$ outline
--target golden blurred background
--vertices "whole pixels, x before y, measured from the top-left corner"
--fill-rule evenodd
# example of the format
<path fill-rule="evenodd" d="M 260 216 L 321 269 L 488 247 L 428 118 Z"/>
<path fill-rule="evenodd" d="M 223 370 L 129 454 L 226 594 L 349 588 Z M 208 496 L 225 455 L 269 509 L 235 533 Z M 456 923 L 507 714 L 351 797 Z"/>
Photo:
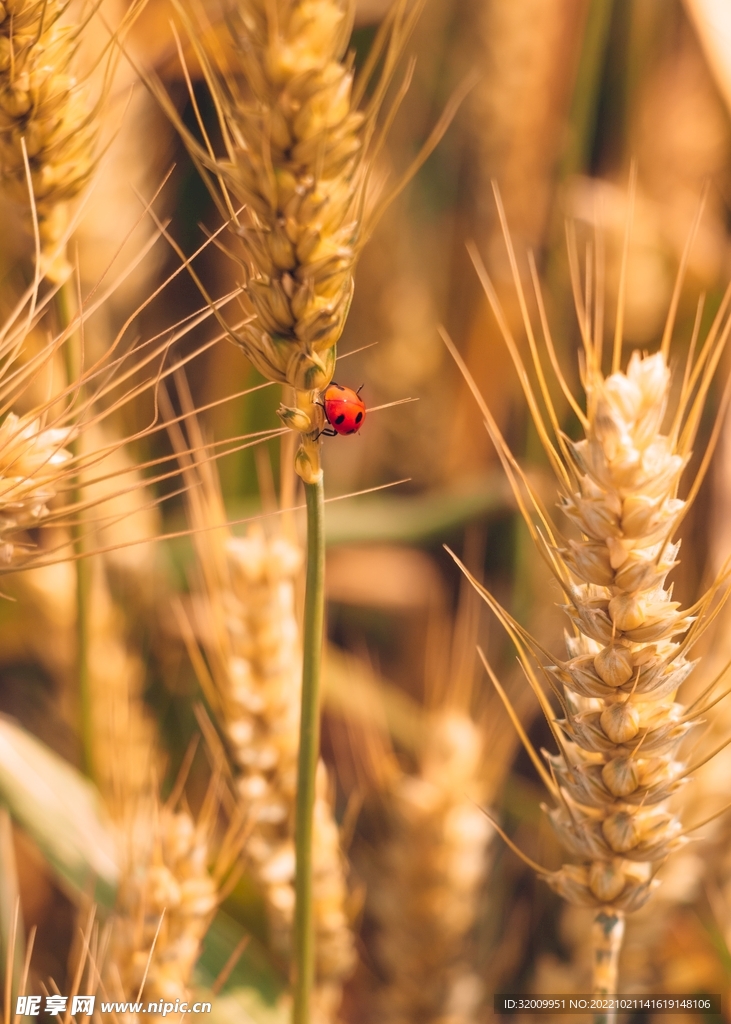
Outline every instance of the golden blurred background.
<path fill-rule="evenodd" d="M 409 164 L 457 87 L 471 75 L 471 88 L 438 147 L 380 223 L 358 263 L 354 301 L 340 346 L 336 380 L 361 391 L 372 413 L 358 435 L 324 440 L 327 504 L 327 626 L 321 795 L 340 837 L 345 915 L 353 936 L 347 969 L 331 969 L 338 995 L 323 1003 L 323 1021 L 464 1024 L 492 1019 L 492 993 L 588 991 L 587 911 L 566 906 L 503 843 L 478 807 L 489 807 L 521 850 L 550 869 L 561 863 L 560 847 L 541 811 L 543 788 L 474 649 L 485 650 L 536 748 L 553 743 L 501 626 L 463 581 L 445 545 L 552 651 L 561 647 L 565 625 L 555 589 L 532 550 L 478 408 L 437 330 L 448 330 L 508 442 L 546 502 L 552 504 L 548 471 L 515 371 L 465 246 L 472 242 L 486 265 L 520 346 L 526 345 L 492 185 L 502 197 L 521 272 L 528 281 L 528 249 L 535 254 L 560 359 L 572 385 L 579 384 L 579 340 L 566 252 L 567 222 L 583 244 L 595 224 L 606 242 L 606 330 L 614 328 L 631 165 L 637 169 L 624 324 L 625 355 L 658 345 L 681 256 L 703 191 L 709 192 L 679 304 L 676 357 L 688 349 L 701 293 L 704 325 L 712 320 L 731 275 L 731 6 L 723 0 L 428 0 L 407 50 L 415 57 L 414 77 L 380 157 L 379 173 L 395 177 Z M 93 759 L 85 764 L 81 741 L 74 569 L 68 560 L 6 577 L 0 608 L 0 710 L 67 763 L 91 776 L 117 825 L 153 778 L 162 802 L 138 835 L 128 827 L 125 863 L 156 863 L 185 814 L 202 815 L 195 842 L 210 840 L 220 862 L 236 781 L 251 771 L 244 758 L 229 768 L 206 681 L 232 612 L 224 600 L 217 625 L 199 610 L 210 597 L 207 567 L 230 557 L 187 536 L 196 488 L 211 523 L 266 546 L 282 532 L 296 549 L 304 540 L 301 511 L 278 517 L 277 508 L 301 505 L 279 435 L 251 448 L 238 439 L 276 428 L 280 389 L 264 382 L 242 353 L 205 321 L 180 341 L 188 388 L 170 386 L 170 416 L 197 408 L 201 444 L 218 445 L 212 483 L 199 466 L 154 481 L 153 460 L 171 456 L 174 443 L 163 430 L 140 438 L 113 455 L 128 487 L 88 482 L 111 511 L 96 537 L 105 554 L 93 556 L 89 659 Z M 85 329 L 90 357 L 105 350 L 128 316 L 180 266 L 180 255 L 163 237 L 136 261 L 157 228 L 143 208 L 156 192 L 155 213 L 188 257 L 221 225 L 219 215 L 180 139 L 135 69 L 155 70 L 191 131 L 197 114 L 215 137 L 216 112 L 194 51 L 185 41 L 191 96 L 170 25 L 181 22 L 177 5 L 149 0 L 124 43 L 110 96 L 102 159 L 73 240 L 84 295 L 118 251 L 135 266 Z M 728 815 L 711 823 L 664 870 L 661 890 L 629 923 L 620 974 L 626 992 L 721 992 L 731 1021 L 731 869 Z M 287 954 L 268 901 L 278 883 L 274 861 L 227 875 L 229 862 L 215 877 L 224 895 L 197 934 L 191 914 L 170 920 L 169 959 L 186 965 L 196 991 L 209 992 L 235 949 L 239 954 L 213 1000 L 213 1021 L 286 1021 Z M 22 814 L 7 793 L 18 783 L 0 744 L 0 794 L 11 810 L 13 844 L 0 828 L 2 870 L 11 879 L 0 896 L 0 918 L 8 922 L 16 882 L 25 934 L 37 927 L 29 977 L 69 992 L 92 892 L 61 878 L 54 851 L 69 826 L 27 796 Z M 688 605 L 731 553 L 731 432 L 725 423 L 709 476 L 682 527 L 682 562 L 675 575 L 675 596 Z M 203 306 L 199 288 L 184 271 L 132 318 L 131 333 L 151 338 Z M 0 262 L 6 311 L 31 277 L 32 248 L 15 201 L 4 197 Z M 731 755 L 727 747 L 680 796 L 700 818 L 728 801 Z M 258 595 L 247 614 L 284 593 L 295 631 L 303 600 L 298 564 L 246 578 Z M 358 0 L 350 47 L 361 68 L 389 6 L 388 0 Z M 194 262 L 200 281 L 215 296 L 236 287 L 227 253 L 210 244 Z M 148 391 L 97 428 L 116 436 L 143 434 L 154 408 Z M 726 610 L 705 643 L 697 688 L 730 658 Z M 89 63 L 124 14 L 123 0 L 109 0 L 81 53 Z M 148 939 L 123 933 L 117 948 L 101 926 L 94 941 L 122 960 Z M 723 386 L 715 384 L 696 447 L 696 463 L 709 441 Z M 721 702 L 705 726 L 716 746 L 728 735 L 731 715 Z M 180 887 L 202 870 L 192 838 L 177 876 Z M 142 914 L 130 872 L 117 913 Z M 221 10 L 208 10 L 213 35 L 225 31 Z M 140 979 L 131 966 L 120 990 L 135 989 Z M 261 538 L 247 521 L 264 513 Z"/>

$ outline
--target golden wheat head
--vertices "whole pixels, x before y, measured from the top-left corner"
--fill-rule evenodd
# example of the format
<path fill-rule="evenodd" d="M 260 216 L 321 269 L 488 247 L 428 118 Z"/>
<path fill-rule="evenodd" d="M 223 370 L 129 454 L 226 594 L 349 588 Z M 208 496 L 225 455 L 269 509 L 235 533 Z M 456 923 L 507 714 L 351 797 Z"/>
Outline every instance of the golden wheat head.
<path fill-rule="evenodd" d="M 494 290 L 476 253 L 473 257 L 519 373 L 536 427 L 558 480 L 560 508 L 577 533 L 572 537 L 556 526 L 510 452 L 484 402 L 487 424 L 533 537 L 561 589 L 571 627 L 565 659 L 550 655 L 483 588 L 479 588 L 516 643 L 524 668 L 550 723 L 560 753 L 548 756 L 548 772 L 530 747 L 530 754 L 556 801 L 548 816 L 566 848 L 579 861 L 543 874 L 551 886 L 572 902 L 597 909 L 595 984 L 606 992 L 616 978 L 601 967 L 616 963 L 624 912 L 635 910 L 649 898 L 659 866 L 687 840 L 687 833 L 671 804 L 671 798 L 692 772 L 680 747 L 699 716 L 711 703 L 704 698 L 687 707 L 677 699 L 679 689 L 694 667 L 688 653 L 719 610 L 721 577 L 692 608 L 682 611 L 666 578 L 676 564 L 680 544 L 672 539 L 707 469 L 719 425 L 685 498 L 679 492 L 708 390 L 731 329 L 728 313 L 730 288 L 705 340 L 696 352 L 700 314 L 680 386 L 672 391 L 668 355 L 687 252 L 684 257 L 661 346 L 654 354 L 634 352 L 622 370 L 622 305 L 617 313 L 610 373 L 602 371 L 601 249 L 590 250 L 586 295 L 579 284 L 578 261 L 571 232 L 571 270 L 583 342 L 581 373 L 585 394 L 584 409 L 573 397 L 562 374 L 550 336 L 534 264 L 530 264 L 548 354 L 563 393 L 579 419 L 584 437 L 574 443 L 562 432 L 547 384 L 507 229 L 506 239 L 538 385 L 535 391 Z M 527 655 L 533 655 L 562 712 L 557 718 Z M 554 440 L 539 405 L 544 402 Z"/>

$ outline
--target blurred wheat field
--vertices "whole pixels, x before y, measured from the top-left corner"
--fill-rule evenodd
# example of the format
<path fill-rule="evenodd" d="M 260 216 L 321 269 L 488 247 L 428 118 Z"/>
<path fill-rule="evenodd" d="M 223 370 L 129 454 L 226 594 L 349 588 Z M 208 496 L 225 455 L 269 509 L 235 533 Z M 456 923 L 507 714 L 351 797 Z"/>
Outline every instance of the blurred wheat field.
<path fill-rule="evenodd" d="M 721 997 L 719 1013 L 687 1009 L 674 1020 L 731 1020 L 731 935 L 729 639 L 731 424 L 731 13 L 725 0 L 4 0 L 0 5 L 0 569 L 0 933 L 4 1022 L 37 1015 L 120 1024 L 200 1013 L 213 1024 L 468 1024 L 535 1015 L 494 1011 L 496 994 Z M 666 1013 L 596 1011 L 593 1020 L 665 1020 Z M 538 1019 L 589 1021 L 591 1014 L 544 1013 Z M 312 510 L 321 489 L 324 530 Z"/>

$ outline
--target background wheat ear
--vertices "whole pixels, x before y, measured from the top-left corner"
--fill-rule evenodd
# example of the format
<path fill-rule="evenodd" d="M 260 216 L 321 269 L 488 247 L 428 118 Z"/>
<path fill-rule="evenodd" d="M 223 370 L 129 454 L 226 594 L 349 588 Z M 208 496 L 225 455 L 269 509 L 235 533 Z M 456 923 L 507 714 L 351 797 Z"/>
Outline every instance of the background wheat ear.
<path fill-rule="evenodd" d="M 352 730 L 362 729 L 364 738 L 350 743 L 351 750 L 362 751 L 361 786 L 368 795 L 364 825 L 355 846 L 354 861 L 366 880 L 364 938 L 377 966 L 378 985 L 371 998 L 373 1019 L 400 1024 L 472 1023 L 482 1019 L 490 990 L 478 934 L 483 915 L 495 909 L 488 879 L 494 830 L 481 805 L 493 803 L 507 772 L 518 740 L 507 724 L 498 693 L 480 691 L 476 643 L 479 634 L 481 605 L 468 585 L 463 585 L 457 616 L 433 619 L 426 642 L 431 655 L 425 667 L 425 708 L 411 707 L 417 724 L 411 749 L 403 748 L 403 733 L 391 739 L 385 715 L 379 724 L 377 716 L 380 689 L 372 695 L 370 719 L 353 707 Z M 478 563 L 485 551 L 469 539 L 467 556 Z"/>
<path fill-rule="evenodd" d="M 192 971 L 200 952 L 200 944 L 217 907 L 225 872 L 231 867 L 225 840 L 217 864 L 210 866 L 212 855 L 211 842 L 220 793 L 220 777 L 214 776 L 207 796 L 197 820 L 185 806 L 161 805 L 153 793 L 129 805 L 122 823 L 123 868 L 104 974 L 108 990 L 133 1001 L 145 996 L 145 1002 L 176 1001 L 189 999 Z"/>
<path fill-rule="evenodd" d="M 483 796 L 480 774 L 483 738 L 478 727 L 466 713 L 447 709 L 434 712 L 426 731 L 419 770 L 414 773 L 396 771 L 384 794 L 390 834 L 379 850 L 369 881 L 368 906 L 378 925 L 376 952 L 387 981 L 378 994 L 378 1016 L 385 1022 L 434 1022 L 446 1019 L 461 1024 L 476 1021 L 485 992 L 474 962 L 473 933 L 478 912 L 480 891 L 487 869 L 487 848 L 494 830 L 478 805 Z"/>
<path fill-rule="evenodd" d="M 69 231 L 68 204 L 79 196 L 91 179 L 98 163 L 103 103 L 114 75 L 116 48 L 108 43 L 94 67 L 83 70 L 78 51 L 89 21 L 95 14 L 92 4 L 84 5 L 73 20 L 69 15 L 68 5 L 58 0 L 41 0 L 32 3 L 14 2 L 4 5 L 0 31 L 0 175 L 7 191 L 26 207 L 30 193 L 39 236 L 42 270 L 53 282 L 64 282 L 72 271 L 65 252 Z M 99 72 L 99 87 L 94 86 L 95 70 Z"/>
<path fill-rule="evenodd" d="M 543 876 L 567 900 L 596 909 L 592 934 L 595 992 L 615 992 L 625 913 L 640 907 L 650 895 L 658 867 L 688 839 L 670 800 L 694 769 L 680 747 L 709 701 L 706 695 L 687 707 L 675 700 L 679 689 L 694 667 L 688 653 L 723 604 L 724 573 L 689 611 L 681 611 L 666 580 L 677 559 L 679 544 L 671 540 L 697 491 L 711 456 L 708 450 L 684 500 L 677 496 L 708 390 L 731 330 L 726 299 L 697 354 L 691 349 L 679 394 L 671 406 L 668 356 L 685 259 L 659 350 L 651 355 L 632 354 L 625 371 L 620 369 L 622 350 L 622 306 L 617 313 L 610 374 L 603 374 L 603 325 L 579 284 L 577 252 L 570 248 L 575 295 L 583 345 L 582 378 L 586 399 L 585 412 L 568 392 L 552 344 L 534 270 L 534 282 L 548 353 L 558 380 L 576 413 L 585 436 L 573 443 L 560 430 L 530 321 L 509 235 L 502 220 L 538 384 L 535 391 L 479 256 L 472 254 L 517 369 L 544 449 L 558 479 L 561 511 L 578 533 L 574 538 L 555 526 L 509 449 L 483 402 L 487 424 L 532 535 L 560 587 L 572 629 L 566 660 L 552 656 L 483 588 L 476 584 L 511 636 L 554 735 L 560 753 L 548 756 L 548 772 L 528 742 L 529 751 L 556 802 L 548 815 L 562 842 L 580 861 Z M 547 685 L 562 711 L 558 719 L 543 688 Z M 555 437 L 554 444 L 539 406 L 542 400 Z M 531 655 L 541 668 L 534 672 Z M 698 751 L 690 760 L 704 760 Z"/>

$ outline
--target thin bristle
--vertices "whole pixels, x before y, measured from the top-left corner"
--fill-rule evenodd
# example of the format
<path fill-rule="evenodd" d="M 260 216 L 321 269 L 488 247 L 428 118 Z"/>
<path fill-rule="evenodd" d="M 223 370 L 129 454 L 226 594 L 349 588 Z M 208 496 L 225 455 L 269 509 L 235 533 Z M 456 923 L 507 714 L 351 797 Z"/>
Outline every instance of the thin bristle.
<path fill-rule="evenodd" d="M 636 194 L 637 174 L 636 165 L 633 160 L 630 172 L 630 176 L 627 211 L 622 253 L 616 315 L 612 360 L 612 373 L 618 373 L 620 366 L 622 353 L 623 333 L 626 295 L 627 268 Z M 663 357 L 666 358 L 666 354 L 663 349 Z"/>

